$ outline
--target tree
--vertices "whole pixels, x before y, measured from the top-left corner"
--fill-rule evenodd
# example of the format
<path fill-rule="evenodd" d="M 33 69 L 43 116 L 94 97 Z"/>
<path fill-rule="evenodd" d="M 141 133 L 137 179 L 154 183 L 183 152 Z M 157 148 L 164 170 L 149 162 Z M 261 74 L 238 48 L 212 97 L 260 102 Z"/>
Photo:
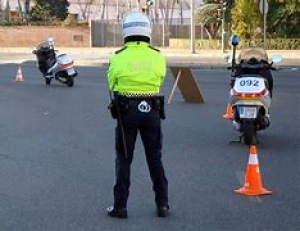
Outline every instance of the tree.
<path fill-rule="evenodd" d="M 30 10 L 30 4 L 31 0 L 24 0 L 24 5 L 25 13 L 28 14 Z"/>
<path fill-rule="evenodd" d="M 101 20 L 102 19 L 106 18 L 105 17 L 105 12 L 108 2 L 108 0 L 102 0 L 100 11 Z"/>
<path fill-rule="evenodd" d="M 22 10 L 21 0 L 18 0 L 18 7 L 19 17 L 23 22 L 23 8 Z"/>
<path fill-rule="evenodd" d="M 290 38 L 299 36 L 300 34 L 300 30 L 299 26 L 300 22 L 300 1 L 298 0 L 287 0 L 283 2 L 285 3 L 278 2 L 278 0 L 272 0 L 269 2 L 268 23 L 268 32 L 276 36 L 286 37 L 290 37 Z"/>
<path fill-rule="evenodd" d="M 262 35 L 262 29 L 261 31 L 263 21 L 263 17 L 260 12 L 259 9 L 259 5 L 257 0 L 239 0 L 237 1 L 236 1 L 234 6 L 232 10 L 231 11 L 231 17 L 232 27 L 235 32 L 236 33 L 243 39 L 247 39 L 254 40 Z"/>
<path fill-rule="evenodd" d="M 195 15 L 195 19 L 196 23 L 202 25 L 206 31 L 210 38 L 214 38 L 222 24 L 222 16 L 221 1 L 205 0 L 207 1 L 204 1 L 205 4 L 197 9 L 196 10 Z"/>
<path fill-rule="evenodd" d="M 31 14 L 31 19 L 34 21 L 46 21 L 55 18 L 55 19 L 64 20 L 68 15 L 68 8 L 69 4 L 67 0 L 34 0 L 34 6 L 32 7 Z"/>
<path fill-rule="evenodd" d="M 169 24 L 171 23 L 170 19 L 172 18 L 169 16 L 173 14 L 173 9 L 175 4 L 175 0 L 168 0 L 164 1 L 162 0 L 158 0 L 159 3 L 158 6 L 160 10 L 162 15 L 164 15 L 165 19 L 165 21 L 168 25 Z"/>
<path fill-rule="evenodd" d="M 87 20 L 90 18 L 90 12 L 91 14 L 90 10 L 91 6 L 99 2 L 95 0 L 75 0 L 73 3 L 79 4 L 78 5 L 80 12 L 80 17 L 81 15 L 82 19 Z"/>

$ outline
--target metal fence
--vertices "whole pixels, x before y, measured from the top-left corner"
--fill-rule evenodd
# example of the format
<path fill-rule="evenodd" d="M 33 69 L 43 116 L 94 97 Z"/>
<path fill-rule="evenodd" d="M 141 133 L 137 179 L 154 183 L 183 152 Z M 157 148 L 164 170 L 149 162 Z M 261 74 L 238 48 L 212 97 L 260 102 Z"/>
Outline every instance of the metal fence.
<path fill-rule="evenodd" d="M 123 42 L 122 31 L 122 25 L 120 21 L 116 20 L 91 20 L 91 45 L 96 47 L 115 46 L 122 46 Z M 186 39 L 190 38 L 191 34 L 191 26 L 187 23 L 178 23 L 173 20 L 172 24 L 168 24 L 162 19 L 161 19 L 153 24 L 152 39 L 152 45 L 157 46 L 170 46 L 170 39 L 174 38 L 179 39 Z M 195 39 L 208 39 L 208 36 L 201 26 L 195 26 Z M 184 20 L 187 22 L 188 18 Z"/>
<path fill-rule="evenodd" d="M 158 46 L 189 47 L 191 36 L 191 25 L 187 22 L 191 19 L 184 19 L 184 22 L 180 19 L 173 19 L 170 24 L 170 20 L 167 24 L 162 18 L 158 21 L 154 22 L 151 42 L 153 46 Z M 93 20 L 91 23 L 91 46 L 96 47 L 104 47 L 123 46 L 122 27 L 121 21 L 115 20 Z M 206 31 L 203 27 L 196 25 L 195 28 L 195 40 L 196 48 L 205 49 L 222 49 L 222 28 L 220 27 L 218 32 L 214 39 L 210 39 Z M 269 49 L 300 49 L 300 39 L 278 38 L 273 38 L 269 37 L 266 42 Z M 250 41 L 246 40 L 241 42 L 241 45 L 250 46 L 248 45 L 262 46 L 263 38 L 259 38 Z M 231 30 L 225 34 L 224 41 L 225 49 L 230 47 Z"/>

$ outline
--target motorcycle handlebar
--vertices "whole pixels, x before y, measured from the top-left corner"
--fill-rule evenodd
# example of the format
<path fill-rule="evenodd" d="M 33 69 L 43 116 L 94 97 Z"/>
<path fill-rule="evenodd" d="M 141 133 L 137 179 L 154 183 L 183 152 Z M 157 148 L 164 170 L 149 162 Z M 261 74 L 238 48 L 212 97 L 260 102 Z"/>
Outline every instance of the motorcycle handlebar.
<path fill-rule="evenodd" d="M 239 68 L 258 69 L 267 69 L 276 71 L 277 69 L 271 65 L 274 63 L 265 63 L 259 62 L 261 63 L 252 64 L 246 63 L 242 63 L 236 64 L 233 66 L 227 67 L 227 70 L 231 70 Z"/>

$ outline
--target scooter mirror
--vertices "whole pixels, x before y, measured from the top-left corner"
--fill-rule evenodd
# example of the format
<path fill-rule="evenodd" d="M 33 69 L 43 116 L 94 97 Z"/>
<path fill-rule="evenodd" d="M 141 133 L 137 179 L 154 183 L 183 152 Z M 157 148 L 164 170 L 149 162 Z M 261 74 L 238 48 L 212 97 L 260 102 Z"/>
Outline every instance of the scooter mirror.
<path fill-rule="evenodd" d="M 277 63 L 281 62 L 283 58 L 282 57 L 281 55 L 275 55 L 273 56 L 272 57 L 272 61 L 273 63 Z"/>
<path fill-rule="evenodd" d="M 232 38 L 231 44 L 234 46 L 237 46 L 239 43 L 239 39 L 237 35 L 233 35 Z"/>

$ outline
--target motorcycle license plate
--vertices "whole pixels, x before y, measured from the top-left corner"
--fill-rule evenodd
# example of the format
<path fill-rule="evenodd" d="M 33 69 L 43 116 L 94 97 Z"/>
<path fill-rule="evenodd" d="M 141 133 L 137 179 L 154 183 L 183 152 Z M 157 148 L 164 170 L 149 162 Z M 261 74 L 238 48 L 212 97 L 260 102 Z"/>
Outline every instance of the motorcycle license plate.
<path fill-rule="evenodd" d="M 75 74 L 75 71 L 72 67 L 71 69 L 67 69 L 68 76 L 69 75 L 71 75 Z"/>
<path fill-rule="evenodd" d="M 240 107 L 239 110 L 239 114 L 240 118 L 256 118 L 257 112 L 257 108 L 255 107 Z"/>

